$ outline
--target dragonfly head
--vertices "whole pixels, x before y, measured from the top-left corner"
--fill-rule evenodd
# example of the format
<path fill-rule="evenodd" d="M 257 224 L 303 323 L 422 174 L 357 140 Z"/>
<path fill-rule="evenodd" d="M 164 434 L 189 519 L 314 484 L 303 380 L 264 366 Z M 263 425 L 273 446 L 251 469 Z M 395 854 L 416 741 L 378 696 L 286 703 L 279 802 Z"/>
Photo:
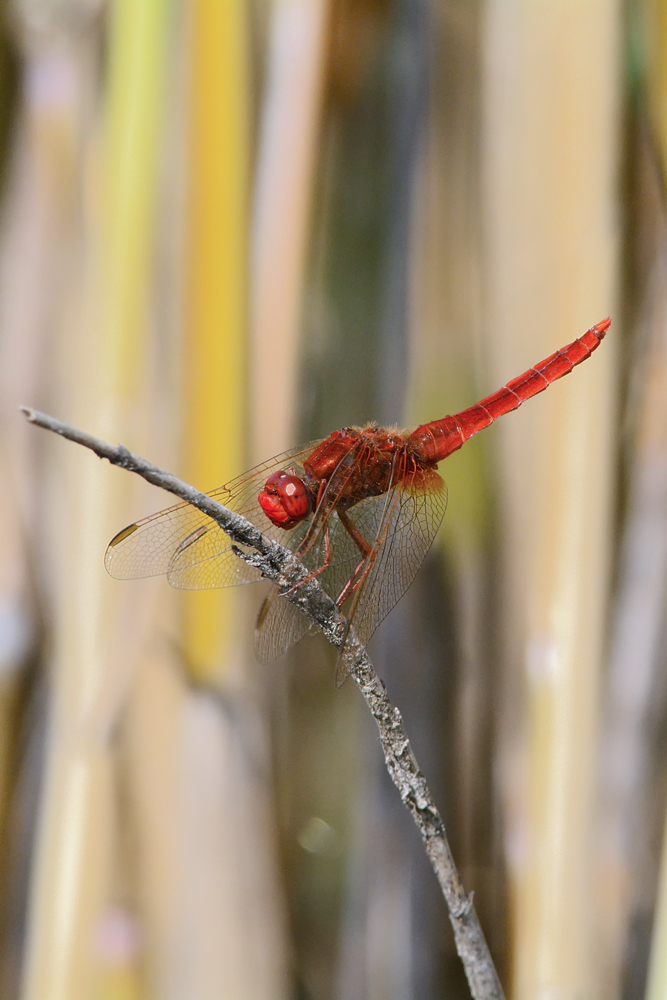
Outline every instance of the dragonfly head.
<path fill-rule="evenodd" d="M 264 513 L 274 525 L 287 529 L 291 528 L 310 514 L 312 507 L 310 495 L 304 483 L 298 476 L 282 471 L 278 471 L 270 476 L 258 496 L 259 503 Z"/>

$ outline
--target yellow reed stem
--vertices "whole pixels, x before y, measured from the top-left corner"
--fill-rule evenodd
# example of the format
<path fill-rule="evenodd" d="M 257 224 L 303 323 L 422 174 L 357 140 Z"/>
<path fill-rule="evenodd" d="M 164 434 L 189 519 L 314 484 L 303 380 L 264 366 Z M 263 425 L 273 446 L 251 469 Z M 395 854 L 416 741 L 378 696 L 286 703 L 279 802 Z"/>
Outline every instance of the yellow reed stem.
<path fill-rule="evenodd" d="M 612 376 L 618 330 L 616 324 L 599 352 L 582 368 L 500 424 L 504 525 L 504 620 L 508 666 L 508 704 L 528 707 L 525 729 L 519 713 L 505 721 L 504 768 L 513 909 L 513 995 L 519 1000 L 541 996 L 568 998 L 593 995 L 599 975 L 592 941 L 597 918 L 593 901 L 594 839 L 593 817 L 600 666 L 608 576 L 612 457 Z M 489 351 L 498 385 L 581 333 L 592 323 L 615 310 L 616 236 L 613 226 L 618 122 L 617 104 L 619 5 L 594 0 L 538 5 L 522 0 L 493 0 L 487 8 L 485 118 L 486 203 L 488 210 L 487 272 Z"/>
<path fill-rule="evenodd" d="M 189 481 L 210 490 L 242 471 L 245 452 L 245 357 L 247 270 L 249 95 L 247 5 L 240 0 L 198 0 L 191 10 L 190 175 L 188 262 L 189 282 L 186 329 L 185 474 Z M 230 631 L 239 595 L 228 590 L 185 595 L 185 648 L 190 667 L 201 676 L 219 668 L 229 651 Z"/>
<path fill-rule="evenodd" d="M 146 310 L 150 284 L 149 262 L 156 189 L 158 140 L 161 126 L 167 35 L 172 0 L 146 0 L 138 4 L 130 0 L 116 0 L 111 6 L 111 37 L 106 115 L 105 160 L 104 258 L 105 272 L 103 277 L 108 305 L 107 325 L 112 334 L 107 342 L 114 390 L 124 399 L 142 391 L 142 354 L 146 339 Z"/>

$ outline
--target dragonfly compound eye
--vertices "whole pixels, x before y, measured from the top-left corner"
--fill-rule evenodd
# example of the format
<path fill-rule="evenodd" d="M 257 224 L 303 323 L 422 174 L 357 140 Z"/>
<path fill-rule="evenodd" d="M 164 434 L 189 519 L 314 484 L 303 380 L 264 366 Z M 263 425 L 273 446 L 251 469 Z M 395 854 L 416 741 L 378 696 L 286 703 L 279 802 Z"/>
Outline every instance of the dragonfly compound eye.
<path fill-rule="evenodd" d="M 263 511 L 274 525 L 285 528 L 290 528 L 300 521 L 307 517 L 311 510 L 311 502 L 309 494 L 304 484 L 300 478 L 282 471 L 273 474 L 267 479 L 263 489 L 258 496 L 258 500 Z"/>

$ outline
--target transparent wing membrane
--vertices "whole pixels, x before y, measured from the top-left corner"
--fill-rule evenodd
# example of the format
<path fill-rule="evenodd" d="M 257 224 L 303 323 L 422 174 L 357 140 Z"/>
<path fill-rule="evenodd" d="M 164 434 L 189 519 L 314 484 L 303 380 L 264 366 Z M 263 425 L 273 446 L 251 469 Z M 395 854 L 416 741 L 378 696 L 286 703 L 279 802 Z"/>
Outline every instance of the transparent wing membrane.
<path fill-rule="evenodd" d="M 260 662 L 269 663 L 277 659 L 307 634 L 311 627 L 310 621 L 295 605 L 280 597 L 274 587 L 272 592 L 264 601 L 259 612 L 255 633 L 254 646 L 256 655 Z"/>
<path fill-rule="evenodd" d="M 171 585 L 183 589 L 212 589 L 253 582 L 261 578 L 259 572 L 244 563 L 233 554 L 229 537 L 212 519 L 187 503 L 180 503 L 125 528 L 112 539 L 105 553 L 105 566 L 110 575 L 117 579 L 133 579 L 166 574 Z M 300 463 L 319 442 L 314 442 L 291 451 L 281 454 L 208 494 L 225 506 L 249 519 L 266 535 L 285 545 L 286 532 L 272 524 L 260 508 L 257 497 L 269 475 L 279 469 L 293 467 L 300 471 Z"/>
<path fill-rule="evenodd" d="M 348 619 L 361 643 L 365 645 L 375 630 L 411 585 L 436 535 L 445 514 L 447 502 L 447 487 L 437 472 L 431 470 L 427 481 L 420 481 L 419 489 L 400 481 L 384 496 L 376 499 L 383 502 L 381 508 L 370 511 L 360 504 L 349 512 L 368 541 L 372 540 L 372 548 L 358 577 L 361 582 L 348 603 Z M 338 685 L 343 683 L 349 671 L 339 654 L 336 681 Z"/>

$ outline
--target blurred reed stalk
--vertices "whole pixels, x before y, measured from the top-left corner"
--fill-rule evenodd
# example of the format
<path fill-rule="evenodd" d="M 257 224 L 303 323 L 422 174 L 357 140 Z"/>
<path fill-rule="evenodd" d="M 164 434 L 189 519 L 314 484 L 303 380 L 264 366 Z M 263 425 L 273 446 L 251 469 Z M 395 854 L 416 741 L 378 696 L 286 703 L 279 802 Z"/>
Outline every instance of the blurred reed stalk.
<path fill-rule="evenodd" d="M 119 801 L 123 825 L 114 889 L 131 916 L 140 921 L 141 961 L 141 995 L 168 997 L 177 989 L 189 991 L 176 973 L 184 969 L 182 954 L 188 943 L 183 931 L 183 908 L 180 890 L 189 855 L 184 846 L 181 823 L 183 815 L 183 730 L 189 697 L 180 655 L 182 607 L 180 596 L 159 579 L 126 587 L 125 600 L 141 604 L 150 592 L 155 606 L 147 608 L 139 634 L 127 616 L 117 624 L 117 642 L 135 653 L 133 675 L 122 719 L 120 750 Z M 154 183 L 153 251 L 146 289 L 151 337 L 146 343 L 146 361 L 141 420 L 128 431 L 128 440 L 148 439 L 147 448 L 175 467 L 181 457 L 183 409 L 183 346 L 186 177 L 189 99 L 187 83 L 189 50 L 186 12 L 172 4 L 167 28 L 166 53 L 168 72 L 163 79 L 161 99 L 165 114 L 160 127 Z M 162 505 L 163 496 L 156 490 L 134 496 L 129 521 Z M 112 534 L 124 523 L 121 519 L 112 527 Z"/>
<path fill-rule="evenodd" d="M 622 426 L 627 432 L 627 492 L 612 613 L 601 760 L 601 809 L 599 821 L 599 880 L 602 905 L 599 933 L 601 954 L 605 956 L 601 978 L 601 996 L 640 995 L 645 990 L 651 927 L 656 899 L 656 879 L 666 777 L 662 749 L 665 694 L 664 615 L 667 590 L 667 349 L 666 330 L 667 231 L 663 183 L 657 147 L 647 127 L 644 94 L 639 93 L 633 109 L 636 116 L 629 134 L 626 182 L 628 192 L 626 312 L 627 322 L 634 335 L 628 346 L 629 398 Z M 661 951 L 656 939 L 655 955 Z"/>
<path fill-rule="evenodd" d="M 217 996 L 283 998 L 286 978 L 285 949 L 271 828 L 264 728 L 245 669 L 242 643 L 249 630 L 238 591 L 184 594 L 181 635 L 174 637 L 164 616 L 146 663 L 132 727 L 137 770 L 133 796 L 141 821 L 141 875 L 152 946 L 152 988 L 166 998 Z M 248 10 L 242 0 L 223 4 L 210 0 L 190 6 L 178 37 L 185 37 L 184 128 L 172 136 L 172 142 L 187 143 L 184 315 L 181 330 L 183 365 L 183 466 L 198 485 L 213 488 L 241 471 L 245 462 L 248 190 L 250 115 L 248 56 L 250 49 Z M 218 698 L 205 691 L 190 691 L 163 667 L 170 661 L 185 674 L 222 688 Z M 159 690 L 170 722 L 166 725 L 150 703 L 151 691 Z M 162 660 L 159 651 L 170 632 L 176 643 Z M 163 583 L 159 601 L 174 609 Z"/>
<path fill-rule="evenodd" d="M 187 288 L 183 352 L 185 367 L 184 431 L 183 450 L 186 479 L 208 490 L 242 472 L 246 455 L 246 403 L 247 255 L 250 107 L 248 58 L 250 45 L 247 5 L 240 0 L 220 4 L 217 0 L 203 0 L 192 5 L 190 18 L 189 171 L 188 183 Z M 233 621 L 238 619 L 238 591 L 226 590 L 185 595 L 184 649 L 188 666 L 198 678 L 210 678 L 227 669 L 233 646 Z"/>
<path fill-rule="evenodd" d="M 647 1000 L 663 1000 L 667 992 L 667 869 L 664 851 L 660 871 L 656 904 L 656 910 L 651 945 L 650 962 L 648 972 L 648 978 L 645 996 Z M 667 842 L 667 826 L 664 832 L 663 844 Z"/>
<path fill-rule="evenodd" d="M 411 279 L 409 427 L 442 414 L 457 412 L 497 387 L 482 356 L 481 215 L 480 132 L 483 6 L 475 2 L 462 8 L 454 4 L 431 5 L 429 24 L 431 64 L 426 141 L 417 177 Z M 493 540 L 496 518 L 491 485 L 492 438 L 481 434 L 440 466 L 449 489 L 448 509 L 439 538 L 441 588 L 425 592 L 414 603 L 433 602 L 432 613 L 452 628 L 451 647 L 440 635 L 440 646 L 421 658 L 434 660 L 434 677 L 421 676 L 417 684 L 441 693 L 428 733 L 447 774 L 442 795 L 446 802 L 448 830 L 465 886 L 475 891 L 476 905 L 496 962 L 502 974 L 506 936 L 501 837 L 497 816 L 493 763 L 499 682 L 494 645 L 494 609 L 490 600 L 494 566 Z M 417 625 L 428 635 L 429 616 L 421 614 Z M 424 725 L 428 727 L 429 713 L 425 706 Z"/>
<path fill-rule="evenodd" d="M 10 186 L 12 199 L 11 208 L 6 208 L 0 233 L 0 280 L 5 290 L 0 307 L 0 322 L 3 333 L 0 343 L 0 516 L 0 600 L 0 853 L 0 877 L 6 886 L 13 881 L 6 862 L 16 866 L 17 858 L 11 858 L 9 823 L 14 780 L 18 769 L 17 741 L 22 702 L 21 691 L 29 661 L 38 651 L 38 611 L 35 599 L 35 579 L 29 568 L 27 536 L 31 530 L 34 501 L 28 499 L 37 492 L 28 444 L 23 434 L 17 432 L 16 409 L 25 393 L 34 395 L 35 382 L 39 379 L 39 323 L 29 322 L 22 329 L 19 316 L 26 304 L 23 299 L 24 287 L 34 280 L 21 265 L 16 266 L 16 245 L 21 236 L 34 252 L 24 253 L 22 262 L 34 272 L 41 264 L 42 241 L 35 237 L 39 229 L 46 234 L 46 244 L 61 220 L 57 210 L 48 221 L 29 202 L 34 196 L 24 181 L 28 173 L 32 182 L 39 158 L 36 154 L 40 124 L 24 114 L 20 127 L 21 138 L 12 156 Z M 6 921 L 17 919 L 7 911 L 9 892 L 7 887 L 0 913 L 0 950 L 8 928 Z M 58 184 L 58 168 L 50 163 L 51 169 L 42 174 L 43 188 Z M 6 72 L 0 75 L 0 102 L 5 105 L 8 98 Z M 0 951 L 0 993 L 9 988 L 3 979 L 6 956 Z M 58 132 L 66 116 L 56 112 L 51 125 Z M 0 61 L 6 60 L 6 52 L 1 52 Z"/>
<path fill-rule="evenodd" d="M 258 117 L 253 176 L 249 258 L 248 407 L 248 464 L 252 466 L 295 443 L 300 386 L 298 378 L 302 349 L 301 335 L 315 177 L 321 139 L 323 94 L 327 52 L 330 0 L 272 0 L 264 5 L 265 29 L 257 109 Z M 279 694 L 282 675 L 272 666 L 266 689 Z M 300 942 L 295 940 L 296 954 L 290 957 L 291 977 L 302 978 L 298 955 Z M 248 588 L 247 605 L 255 616 L 257 608 L 256 588 Z M 275 988 L 289 989 L 285 979 L 276 978 Z M 284 877 L 288 886 L 292 879 L 289 869 Z M 250 612 L 246 617 L 248 632 L 251 628 Z M 285 799 L 281 788 L 274 798 Z M 279 933 L 288 930 L 281 921 Z"/>
<path fill-rule="evenodd" d="M 407 6 L 418 20 L 422 5 L 370 0 L 352 3 L 336 0 L 328 5 L 326 46 L 322 48 L 323 114 L 313 138 L 318 173 L 308 236 L 307 285 L 301 303 L 300 380 L 295 394 L 276 382 L 271 389 L 272 405 L 293 407 L 304 440 L 326 434 L 336 427 L 379 419 L 399 419 L 405 375 L 404 355 L 405 259 L 415 134 L 421 124 L 412 99 L 415 42 Z M 276 714 L 281 830 L 288 899 L 293 930 L 295 979 L 312 995 L 371 996 L 402 988 L 411 975 L 405 887 L 410 885 L 410 862 L 398 869 L 393 864 L 394 832 L 378 817 L 376 776 L 381 773 L 375 736 L 350 685 L 337 692 L 332 686 L 333 664 L 330 654 L 317 639 L 299 644 L 289 658 L 288 687 Z M 387 795 L 401 812 L 393 787 Z M 386 350 L 394 333 L 398 351 Z"/>
<path fill-rule="evenodd" d="M 633 584 L 641 587 L 634 609 L 633 631 L 636 641 L 626 658 L 626 676 L 639 670 L 644 684 L 630 704 L 639 707 L 633 750 L 645 756 L 648 749 L 652 750 L 651 773 L 658 773 L 664 797 L 665 780 L 662 729 L 655 715 L 655 704 L 665 706 L 665 597 L 667 593 L 667 303 L 665 292 L 667 265 L 667 8 L 656 0 L 645 0 L 633 9 L 645 59 L 641 110 L 646 116 L 651 144 L 651 199 L 645 209 L 650 227 L 657 229 L 653 261 L 648 264 L 650 274 L 640 306 L 646 353 L 643 359 L 644 388 L 638 417 L 633 498 L 627 533 L 628 544 L 633 540 L 630 531 L 635 526 L 634 562 L 640 559 L 639 572 L 626 577 L 627 596 L 632 597 Z M 648 1000 L 658 1000 L 667 994 L 667 819 L 663 828 L 662 853 L 645 994 Z M 626 820 L 626 827 L 643 839 L 634 846 L 631 875 L 639 886 L 630 900 L 636 912 L 625 909 L 622 916 L 628 921 L 632 918 L 647 932 L 647 921 L 636 920 L 653 903 L 654 879 L 641 877 L 636 861 L 652 855 L 645 842 L 654 830 Z M 644 970 L 632 969 L 633 954 L 637 954 L 637 943 L 627 936 L 624 986 L 630 990 Z M 646 817 L 654 796 L 652 789 L 642 795 L 640 818 Z M 647 787 L 647 774 L 628 775 L 638 790 Z M 654 737 L 650 748 L 646 746 L 647 732 Z M 620 846 L 627 862 L 627 845 L 623 842 Z M 636 663 L 637 654 L 644 654 L 640 663 Z"/>
<path fill-rule="evenodd" d="M 3 166 L 3 206 L 0 236 L 0 326 L 0 465 L 3 469 L 0 490 L 0 802 L 0 834 L 2 849 L 2 882 L 0 995 L 17 996 L 25 926 L 25 899 L 38 774 L 39 713 L 33 691 L 31 718 L 35 727 L 31 734 L 21 711 L 21 694 L 28 656 L 39 657 L 40 647 L 38 596 L 45 582 L 46 566 L 36 555 L 42 551 L 45 534 L 42 499 L 45 490 L 35 451 L 17 423 L 16 414 L 22 398 L 38 398 L 48 366 L 48 322 L 53 249 L 67 229 L 72 148 L 72 112 L 68 90 L 46 108 L 40 80 L 52 69 L 57 77 L 63 61 L 43 47 L 35 48 L 28 25 L 15 40 L 25 55 L 25 66 L 20 78 L 11 147 L 2 149 L 8 160 Z M 2 37 L 2 104 L 6 116 L 8 38 Z M 6 17 L 2 26 L 3 35 L 18 27 Z"/>
<path fill-rule="evenodd" d="M 127 974 L 119 973 L 106 906 L 114 847 L 113 761 L 109 738 L 127 682 L 133 651 L 117 644 L 121 595 L 100 572 L 100 555 L 113 528 L 124 515 L 125 484 L 98 466 L 65 457 L 53 482 L 54 650 L 47 759 L 30 902 L 30 922 L 23 997 L 73 1000 L 89 996 L 93 981 L 103 990 L 108 976 L 127 996 L 136 983 L 132 950 L 122 956 Z M 38 10 L 39 38 L 64 62 L 63 72 L 73 77 L 68 183 L 86 192 L 81 216 L 72 203 L 71 272 L 63 282 L 67 295 L 53 318 L 53 354 L 58 408 L 116 437 L 131 418 L 141 390 L 145 357 L 147 292 L 153 222 L 157 137 L 160 125 L 166 30 L 171 5 L 165 0 L 150 0 L 142 4 L 119 0 L 111 5 L 101 178 L 97 176 L 96 109 L 89 96 L 95 93 L 97 40 L 92 30 L 85 31 L 87 11 L 55 9 L 45 25 Z M 142 602 L 135 602 L 135 614 L 141 618 Z M 79 28 L 68 40 L 67 28 Z"/>
<path fill-rule="evenodd" d="M 604 756 L 606 808 L 603 818 L 603 882 L 607 903 L 615 917 L 604 949 L 611 957 L 607 974 L 607 996 L 614 996 L 621 987 L 638 991 L 644 988 L 651 910 L 655 907 L 646 997 L 655 1000 L 667 994 L 667 840 L 663 840 L 661 872 L 656 899 L 655 860 L 652 844 L 656 836 L 656 783 L 664 795 L 664 768 L 656 707 L 664 705 L 665 689 L 664 677 L 665 599 L 667 595 L 667 336 L 667 298 L 664 291 L 667 278 L 667 237 L 663 206 L 653 206 L 661 220 L 659 245 L 644 303 L 643 330 L 647 349 L 641 365 L 644 379 L 633 452 L 630 500 L 622 550 L 611 647 L 607 742 Z"/>
<path fill-rule="evenodd" d="M 506 662 L 502 755 L 512 913 L 512 993 L 518 999 L 550 994 L 571 998 L 593 994 L 600 973 L 592 944 L 598 917 L 594 900 L 593 797 L 597 765 L 599 675 L 604 643 L 613 477 L 613 392 L 616 325 L 598 355 L 582 370 L 499 425 L 503 523 L 503 616 Z M 487 6 L 484 111 L 484 181 L 487 344 L 494 384 L 501 384 L 614 310 L 617 267 L 613 206 L 618 140 L 618 58 L 620 6 L 592 0 L 545 5 L 494 0 Z"/>
<path fill-rule="evenodd" d="M 316 159 L 321 131 L 321 109 L 330 0 L 271 0 L 266 59 L 267 65 L 261 104 L 254 188 L 250 267 L 250 397 L 251 413 L 250 458 L 252 465 L 294 444 L 300 321 L 302 316 L 305 270 Z"/>

